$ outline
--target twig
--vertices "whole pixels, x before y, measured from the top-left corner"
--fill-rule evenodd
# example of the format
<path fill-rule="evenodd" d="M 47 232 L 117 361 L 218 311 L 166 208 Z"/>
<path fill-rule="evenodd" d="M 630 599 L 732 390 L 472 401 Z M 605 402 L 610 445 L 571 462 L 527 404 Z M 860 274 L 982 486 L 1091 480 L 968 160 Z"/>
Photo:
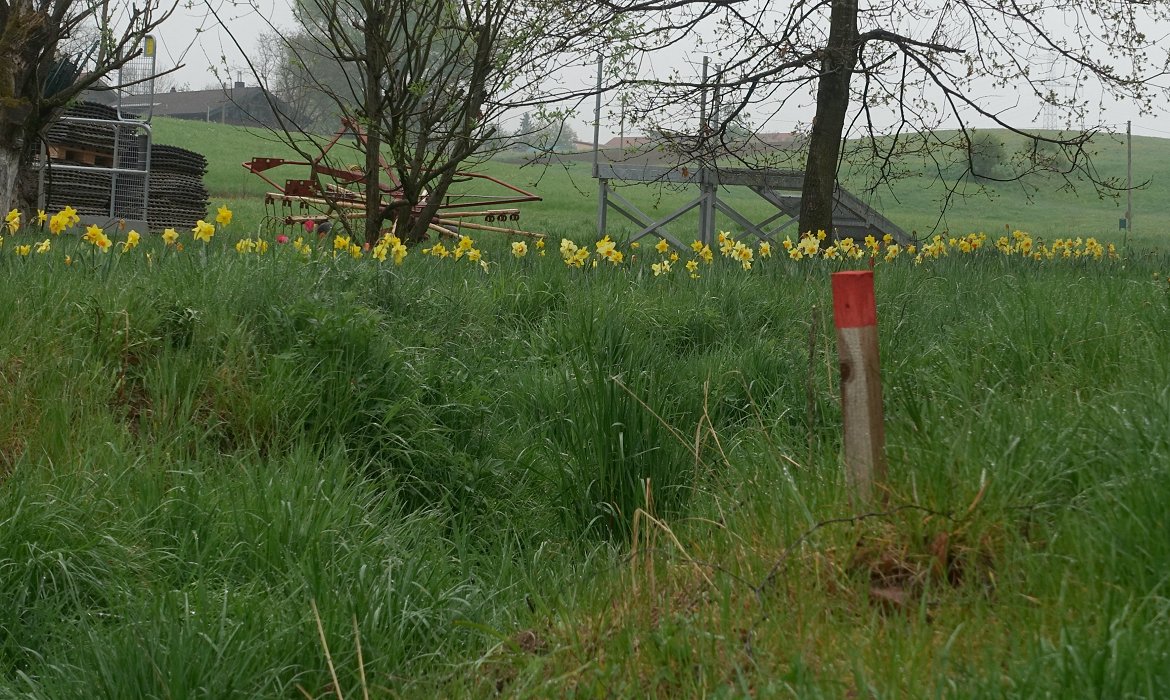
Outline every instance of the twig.
<path fill-rule="evenodd" d="M 323 648 L 333 684 L 338 700 L 344 700 L 342 692 L 328 646 L 319 612 L 314 598 L 310 601 L 321 643 Z"/>

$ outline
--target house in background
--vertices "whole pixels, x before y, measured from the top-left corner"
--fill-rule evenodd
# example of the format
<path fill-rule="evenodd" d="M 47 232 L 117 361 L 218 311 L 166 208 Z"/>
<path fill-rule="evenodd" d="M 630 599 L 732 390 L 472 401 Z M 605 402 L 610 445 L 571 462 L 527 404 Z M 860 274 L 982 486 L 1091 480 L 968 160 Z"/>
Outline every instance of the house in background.
<path fill-rule="evenodd" d="M 191 91 L 179 91 L 174 88 L 167 92 L 155 93 L 150 103 L 145 102 L 151 97 L 146 95 L 124 96 L 121 106 L 123 110 L 132 112 L 138 107 L 143 112 L 152 111 L 153 116 L 158 116 L 252 127 L 268 127 L 279 128 L 280 124 L 275 107 L 287 122 L 296 119 L 295 109 L 273 94 L 260 87 L 248 87 L 242 82 L 236 82 L 230 87 Z M 83 99 L 110 104 L 116 103 L 116 95 L 110 91 L 96 91 L 85 94 Z"/>

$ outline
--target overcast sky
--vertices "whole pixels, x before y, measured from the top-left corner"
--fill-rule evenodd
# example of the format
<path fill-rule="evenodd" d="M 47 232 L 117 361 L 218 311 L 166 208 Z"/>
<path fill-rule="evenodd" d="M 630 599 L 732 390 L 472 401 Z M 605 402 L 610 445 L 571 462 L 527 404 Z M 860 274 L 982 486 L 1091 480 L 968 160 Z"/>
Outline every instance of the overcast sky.
<path fill-rule="evenodd" d="M 164 70 L 180 63 L 185 66 L 168 79 L 170 84 L 196 89 L 216 86 L 221 83 L 214 69 L 226 64 L 232 68 L 231 81 L 240 78 L 249 85 L 257 84 L 255 78 L 249 74 L 244 57 L 205 4 L 197 0 L 188 7 L 180 7 L 157 33 L 159 39 L 158 68 Z M 221 0 L 218 11 L 221 20 L 231 27 L 236 41 L 254 55 L 260 35 L 269 30 L 269 22 L 283 28 L 293 24 L 290 2 L 277 0 L 252 0 L 259 11 L 246 4 L 233 4 L 228 0 Z M 1126 104 L 1106 104 L 1100 114 L 1100 123 L 1114 125 L 1123 133 L 1127 119 L 1132 119 L 1134 135 L 1170 137 L 1170 120 L 1159 119 L 1166 115 L 1140 116 Z M 789 131 L 800 121 L 808 122 L 808 111 L 793 108 L 791 113 L 780 113 L 759 127 L 766 131 Z M 591 140 L 593 104 L 582 105 L 572 124 L 581 140 Z M 1036 108 L 1024 103 L 1013 111 L 1015 121 L 1026 126 L 1033 124 Z M 676 65 L 692 64 L 697 75 L 703 56 L 680 53 L 669 62 Z M 584 70 L 565 79 L 584 86 L 591 82 L 593 70 Z M 602 131 L 603 140 L 617 133 L 618 127 L 603 120 Z M 1007 105 L 1019 100 L 1017 95 L 1006 94 L 1001 97 Z M 616 112 L 616 104 L 607 106 L 606 112 Z"/>

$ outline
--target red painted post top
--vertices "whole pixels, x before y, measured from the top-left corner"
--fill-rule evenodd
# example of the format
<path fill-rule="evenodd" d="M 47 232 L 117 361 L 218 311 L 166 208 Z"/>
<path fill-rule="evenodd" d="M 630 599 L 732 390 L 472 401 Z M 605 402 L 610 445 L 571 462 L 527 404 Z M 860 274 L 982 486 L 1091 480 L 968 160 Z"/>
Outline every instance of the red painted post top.
<path fill-rule="evenodd" d="M 876 325 L 876 305 L 872 270 L 835 272 L 831 276 L 835 324 L 837 328 L 850 328 Z"/>

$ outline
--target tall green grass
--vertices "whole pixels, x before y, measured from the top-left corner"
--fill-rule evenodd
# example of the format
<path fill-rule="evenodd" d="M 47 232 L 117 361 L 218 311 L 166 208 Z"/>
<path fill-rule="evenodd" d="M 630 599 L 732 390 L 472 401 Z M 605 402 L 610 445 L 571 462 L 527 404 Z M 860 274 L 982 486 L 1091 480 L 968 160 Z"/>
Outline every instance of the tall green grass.
<path fill-rule="evenodd" d="M 401 268 L 341 257 L 306 262 L 277 244 L 265 257 L 231 252 L 231 230 L 248 235 L 256 220 L 241 219 L 200 253 L 166 254 L 154 239 L 125 256 L 76 254 L 82 243 L 55 239 L 52 257 L 1 255 L 0 365 L 0 695 L 42 697 L 345 696 L 596 696 L 1161 696 L 1170 685 L 1165 498 L 1170 454 L 1170 291 L 1165 254 L 1112 262 L 1042 263 L 986 256 L 878 266 L 877 276 L 890 477 L 888 506 L 857 520 L 843 489 L 836 365 L 826 265 L 760 260 L 749 273 L 732 264 L 703 268 L 701 279 L 654 277 L 643 265 L 570 271 L 553 256 L 512 259 L 504 241 L 483 241 L 492 270 L 411 254 Z"/>

